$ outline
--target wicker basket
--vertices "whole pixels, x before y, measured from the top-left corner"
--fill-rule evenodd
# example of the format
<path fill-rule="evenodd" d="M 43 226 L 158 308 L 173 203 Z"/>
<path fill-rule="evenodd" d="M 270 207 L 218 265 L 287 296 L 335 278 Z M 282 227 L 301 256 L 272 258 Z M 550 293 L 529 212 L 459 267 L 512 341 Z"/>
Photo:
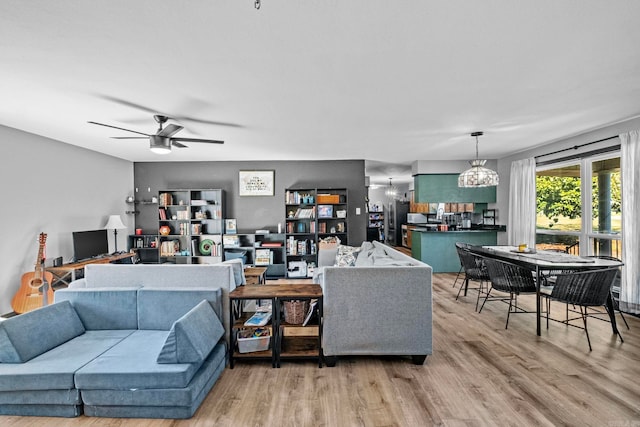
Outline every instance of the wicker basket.
<path fill-rule="evenodd" d="M 309 308 L 309 300 L 289 300 L 283 302 L 284 306 L 284 318 L 285 322 L 290 324 L 297 325 L 302 324 Z"/>

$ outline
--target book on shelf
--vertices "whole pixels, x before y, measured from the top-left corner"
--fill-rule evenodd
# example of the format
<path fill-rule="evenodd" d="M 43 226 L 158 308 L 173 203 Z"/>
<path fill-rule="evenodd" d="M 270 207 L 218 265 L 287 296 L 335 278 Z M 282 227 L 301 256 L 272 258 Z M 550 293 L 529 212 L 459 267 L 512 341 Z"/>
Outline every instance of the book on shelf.
<path fill-rule="evenodd" d="M 264 326 L 268 323 L 271 318 L 271 311 L 259 311 L 261 312 L 256 312 L 246 321 L 244 323 L 245 326 Z"/>
<path fill-rule="evenodd" d="M 273 255 L 271 250 L 269 249 L 255 249 L 255 261 L 254 263 L 256 266 L 267 265 L 271 264 L 273 259 Z"/>
<path fill-rule="evenodd" d="M 263 242 L 262 241 L 261 246 L 266 247 L 282 247 L 282 242 Z"/>
<path fill-rule="evenodd" d="M 226 247 L 239 247 L 240 245 L 239 235 L 229 235 L 225 234 L 223 237 L 223 245 Z"/>
<path fill-rule="evenodd" d="M 164 208 L 159 208 L 159 219 L 162 220 L 167 220 L 166 209 Z"/>
<path fill-rule="evenodd" d="M 302 219 L 314 218 L 314 213 L 315 211 L 313 207 L 309 208 L 298 208 L 295 214 L 294 213 L 294 218 L 304 218 Z"/>
<path fill-rule="evenodd" d="M 171 193 L 160 193 L 159 198 L 159 204 L 165 206 L 172 205 L 173 203 L 173 197 Z"/>

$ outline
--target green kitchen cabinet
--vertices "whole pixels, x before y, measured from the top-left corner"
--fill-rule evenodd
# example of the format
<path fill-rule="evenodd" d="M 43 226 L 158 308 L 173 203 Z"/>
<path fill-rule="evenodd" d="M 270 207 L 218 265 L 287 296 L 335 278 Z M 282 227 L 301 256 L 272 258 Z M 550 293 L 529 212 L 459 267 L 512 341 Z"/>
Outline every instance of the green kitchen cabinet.
<path fill-rule="evenodd" d="M 414 202 L 419 203 L 453 202 L 496 203 L 496 187 L 466 188 L 462 188 L 458 187 L 458 174 L 425 174 L 414 176 Z"/>

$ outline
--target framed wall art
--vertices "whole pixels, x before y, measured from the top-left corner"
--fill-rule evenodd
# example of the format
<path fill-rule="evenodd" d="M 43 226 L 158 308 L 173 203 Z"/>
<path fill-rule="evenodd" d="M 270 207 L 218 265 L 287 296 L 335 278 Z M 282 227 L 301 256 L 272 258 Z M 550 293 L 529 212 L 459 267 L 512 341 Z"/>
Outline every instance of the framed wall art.
<path fill-rule="evenodd" d="M 262 171 L 239 171 L 239 196 L 274 196 L 274 170 L 264 170 Z"/>

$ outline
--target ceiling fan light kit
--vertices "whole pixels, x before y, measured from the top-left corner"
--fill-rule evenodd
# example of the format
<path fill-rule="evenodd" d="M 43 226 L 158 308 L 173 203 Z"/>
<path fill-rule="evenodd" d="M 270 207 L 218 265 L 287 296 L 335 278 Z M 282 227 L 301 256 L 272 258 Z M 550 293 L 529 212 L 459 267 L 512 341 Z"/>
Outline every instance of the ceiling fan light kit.
<path fill-rule="evenodd" d="M 154 135 L 149 136 L 150 142 L 150 150 L 157 154 L 169 154 L 171 151 L 171 142 L 170 138 Z"/>
<path fill-rule="evenodd" d="M 484 167 L 486 160 L 480 160 L 478 154 L 478 137 L 483 135 L 483 132 L 474 132 L 470 135 L 476 139 L 476 159 L 469 162 L 472 167 L 459 175 L 458 180 L 458 187 L 474 188 L 481 187 L 497 186 L 499 183 L 499 176 L 497 172 Z"/>

